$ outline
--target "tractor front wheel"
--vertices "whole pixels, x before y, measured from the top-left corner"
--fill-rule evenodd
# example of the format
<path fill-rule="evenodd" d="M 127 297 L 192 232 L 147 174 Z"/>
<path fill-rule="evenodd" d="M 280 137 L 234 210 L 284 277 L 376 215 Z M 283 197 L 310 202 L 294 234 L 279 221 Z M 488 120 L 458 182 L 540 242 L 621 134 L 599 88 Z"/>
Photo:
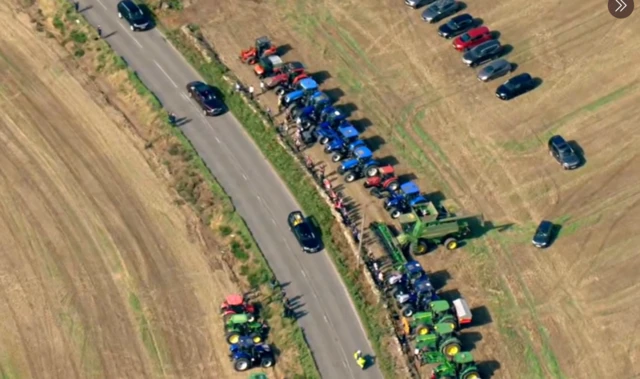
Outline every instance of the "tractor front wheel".
<path fill-rule="evenodd" d="M 251 323 L 256 321 L 256 316 L 253 314 L 248 314 L 248 322 L 250 322 Z"/>
<path fill-rule="evenodd" d="M 450 238 L 446 239 L 444 244 L 447 250 L 454 250 L 459 246 L 458 241 L 454 238 Z"/>
<path fill-rule="evenodd" d="M 449 357 L 453 357 L 461 351 L 461 347 L 460 342 L 454 339 L 453 340 L 447 341 L 446 341 L 441 345 L 440 349 L 441 353 Z"/>
<path fill-rule="evenodd" d="M 331 158 L 332 161 L 335 162 L 339 162 L 342 158 L 341 154 L 337 153 L 334 153 Z"/>
<path fill-rule="evenodd" d="M 355 181 L 357 178 L 357 177 L 354 173 L 350 173 L 345 176 L 345 181 L 348 183 Z"/>
<path fill-rule="evenodd" d="M 402 214 L 402 213 L 399 209 L 395 208 L 391 208 L 389 212 L 392 219 L 396 219 L 400 217 Z"/>
<path fill-rule="evenodd" d="M 247 63 L 247 64 L 252 65 L 256 64 L 257 63 L 257 59 L 254 57 L 250 57 L 252 58 L 248 58 Z"/>
<path fill-rule="evenodd" d="M 263 357 L 260 362 L 261 367 L 266 368 L 272 367 L 274 364 L 274 359 L 271 357 Z"/>
<path fill-rule="evenodd" d="M 429 252 L 430 248 L 428 241 L 424 240 L 420 239 L 422 240 L 418 240 L 416 244 L 412 248 L 411 254 L 414 255 L 423 255 Z"/>
<path fill-rule="evenodd" d="M 366 170 L 366 173 L 368 177 L 372 177 L 377 176 L 379 172 L 379 168 L 377 167 L 371 167 Z"/>
<path fill-rule="evenodd" d="M 474 370 L 462 374 L 461 379 L 480 379 L 480 376 L 478 372 Z"/>
<path fill-rule="evenodd" d="M 239 342 L 240 338 L 241 337 L 239 333 L 235 332 L 231 332 L 227 333 L 226 339 L 229 344 L 235 344 Z"/>
<path fill-rule="evenodd" d="M 411 305 L 407 305 L 403 307 L 401 311 L 403 316 L 409 318 L 413 316 L 414 312 L 414 310 L 412 306 Z"/>
<path fill-rule="evenodd" d="M 329 140 L 329 138 L 327 137 L 322 137 L 319 139 L 319 143 L 322 145 L 325 145 Z M 325 146 L 325 152 L 327 152 L 327 148 Z"/>
<path fill-rule="evenodd" d="M 234 368 L 235 370 L 240 372 L 245 371 L 249 369 L 251 364 L 249 359 L 245 358 L 238 358 L 238 359 L 234 361 Z"/>

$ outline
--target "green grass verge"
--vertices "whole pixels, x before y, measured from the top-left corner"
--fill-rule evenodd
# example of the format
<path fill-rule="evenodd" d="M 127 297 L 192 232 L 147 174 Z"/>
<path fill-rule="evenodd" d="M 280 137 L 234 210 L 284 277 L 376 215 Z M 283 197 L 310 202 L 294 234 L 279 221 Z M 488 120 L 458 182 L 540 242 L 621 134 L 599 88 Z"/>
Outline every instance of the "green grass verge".
<path fill-rule="evenodd" d="M 359 271 L 353 270 L 337 247 L 330 229 L 335 222 L 330 210 L 312 182 L 305 177 L 302 165 L 277 141 L 275 128 L 265 128 L 262 120 L 244 101 L 222 77 L 229 71 L 224 65 L 214 60 L 209 64 L 180 31 L 167 31 L 167 37 L 207 82 L 218 87 L 225 95 L 227 105 L 246 130 L 281 177 L 302 207 L 305 213 L 314 215 L 322 229 L 326 248 L 334 262 L 354 302 L 375 351 L 377 363 L 386 377 L 393 377 L 395 373 L 395 363 L 390 353 L 383 344 L 383 337 L 388 334 L 388 328 L 381 324 L 379 317 L 382 311 L 381 306 L 367 302 L 363 296 L 365 290 L 363 282 L 359 278 Z"/>
<path fill-rule="evenodd" d="M 128 68 L 125 61 L 114 52 L 108 44 L 94 38 L 95 44 L 100 46 L 96 71 L 112 72 L 126 69 L 129 82 L 137 94 L 148 101 L 149 106 L 155 113 L 163 133 L 169 134 L 176 138 L 182 149 L 182 155 L 191 169 L 199 174 L 206 183 L 223 211 L 223 224 L 219 231 L 222 236 L 234 233 L 240 240 L 233 240 L 230 247 L 235 258 L 243 263 L 240 274 L 246 277 L 251 287 L 258 288 L 265 285 L 274 276 L 267 262 L 259 249 L 244 220 L 237 214 L 230 198 L 216 180 L 189 140 L 180 129 L 172 126 L 168 120 L 168 115 L 155 95 L 142 81 L 135 72 Z M 281 349 L 295 349 L 303 374 L 293 376 L 297 378 L 319 379 L 320 375 L 304 335 L 302 331 L 296 323 L 284 320 L 281 325 L 286 326 L 286 343 L 277 345 Z M 79 29 L 92 30 L 85 20 L 72 13 L 72 5 L 69 1 L 58 0 L 59 13 L 54 16 L 54 27 L 64 35 L 73 35 L 76 42 L 89 43 L 85 33 Z M 151 326 L 142 312 L 140 301 L 135 294 L 131 294 L 129 301 L 134 312 L 138 317 L 143 341 L 147 347 L 151 335 Z M 176 188 L 185 201 L 193 205 L 194 201 L 188 192 Z M 162 359 L 155 342 L 152 349 L 156 358 Z M 193 208 L 198 214 L 203 215 L 203 209 L 194 206 Z M 266 318 L 267 324 L 271 318 L 279 316 L 279 314 L 271 314 Z M 62 19 L 62 14 L 71 23 L 65 24 Z M 208 224 L 210 220 L 202 220 Z M 179 181 L 176 186 L 181 186 Z"/>

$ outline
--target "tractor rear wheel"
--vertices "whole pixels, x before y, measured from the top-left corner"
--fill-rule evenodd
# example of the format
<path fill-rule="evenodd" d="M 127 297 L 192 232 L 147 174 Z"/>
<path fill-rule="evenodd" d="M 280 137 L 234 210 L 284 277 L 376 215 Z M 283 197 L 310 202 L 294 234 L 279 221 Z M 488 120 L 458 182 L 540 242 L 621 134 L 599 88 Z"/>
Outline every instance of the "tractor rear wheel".
<path fill-rule="evenodd" d="M 444 341 L 440 347 L 440 352 L 448 357 L 453 357 L 461 351 L 461 345 L 460 343 L 457 339 L 454 338 Z"/>
<path fill-rule="evenodd" d="M 261 367 L 266 368 L 272 367 L 274 364 L 274 360 L 273 358 L 269 356 L 264 356 L 260 361 L 260 363 Z"/>
<path fill-rule="evenodd" d="M 258 344 L 262 342 L 262 337 L 258 334 L 252 334 L 250 337 L 252 341 L 256 344 Z"/>
<path fill-rule="evenodd" d="M 275 88 L 275 91 L 274 91 L 277 96 L 282 96 L 280 95 L 284 94 L 285 90 L 282 86 L 279 86 Z"/>
<path fill-rule="evenodd" d="M 454 250 L 459 246 L 458 242 L 455 238 L 451 237 L 452 238 L 447 238 L 444 243 L 445 246 L 447 250 Z"/>
<path fill-rule="evenodd" d="M 234 368 L 235 370 L 240 372 L 245 371 L 249 369 L 251 364 L 249 359 L 247 358 L 238 358 L 238 359 L 234 361 Z"/>
<path fill-rule="evenodd" d="M 227 332 L 226 339 L 229 344 L 235 344 L 239 342 L 241 335 L 240 337 L 240 333 L 233 331 L 228 333 Z"/>
<path fill-rule="evenodd" d="M 348 183 L 355 181 L 357 178 L 357 177 L 354 173 L 350 173 L 345 176 L 345 181 Z"/>
<path fill-rule="evenodd" d="M 430 329 L 429 328 L 427 325 L 419 325 L 416 329 L 416 331 L 415 331 L 417 335 L 425 335 L 429 334 Z"/>
<path fill-rule="evenodd" d="M 427 240 L 420 239 L 417 242 L 412 248 L 410 252 L 413 255 L 423 255 L 429 252 L 430 250 L 430 246 Z"/>
<path fill-rule="evenodd" d="M 461 374 L 463 375 L 459 378 L 462 379 L 480 379 L 480 376 L 478 372 L 474 370 L 472 370 L 472 371 Z"/>

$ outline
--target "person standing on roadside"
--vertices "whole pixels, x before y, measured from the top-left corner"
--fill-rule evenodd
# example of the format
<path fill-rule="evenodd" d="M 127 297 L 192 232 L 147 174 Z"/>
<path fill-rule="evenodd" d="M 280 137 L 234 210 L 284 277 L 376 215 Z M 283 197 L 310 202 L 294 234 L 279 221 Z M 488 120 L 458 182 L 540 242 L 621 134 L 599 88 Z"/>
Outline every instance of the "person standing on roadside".
<path fill-rule="evenodd" d="M 99 38 L 102 38 L 102 29 L 100 25 L 97 26 L 97 31 Z"/>
<path fill-rule="evenodd" d="M 264 81 L 262 80 L 260 80 L 260 84 L 261 94 L 264 94 L 266 91 L 266 86 Z"/>
<path fill-rule="evenodd" d="M 249 86 L 248 91 L 249 93 L 249 97 L 252 101 L 254 98 L 254 88 L 251 84 L 251 86 Z"/>
<path fill-rule="evenodd" d="M 79 2 L 78 0 L 74 0 L 74 2 L 73 3 L 75 12 L 79 12 Z"/>

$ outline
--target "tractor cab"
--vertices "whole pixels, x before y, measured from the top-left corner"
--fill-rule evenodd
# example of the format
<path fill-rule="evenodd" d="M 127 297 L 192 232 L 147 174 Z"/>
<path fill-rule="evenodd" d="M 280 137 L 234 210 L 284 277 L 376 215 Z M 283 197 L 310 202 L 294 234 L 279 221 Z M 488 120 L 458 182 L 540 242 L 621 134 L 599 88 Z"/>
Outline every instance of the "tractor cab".
<path fill-rule="evenodd" d="M 435 289 L 427 276 L 425 276 L 417 280 L 411 286 L 411 283 L 405 282 L 405 287 L 396 292 L 395 297 L 398 304 L 401 305 L 401 312 L 404 317 L 411 317 L 416 312 L 428 309 L 431 302 L 439 299 L 438 298 Z"/>
<path fill-rule="evenodd" d="M 318 84 L 313 79 L 309 78 L 305 78 L 298 82 L 294 91 L 287 93 L 283 98 L 283 102 L 285 106 L 289 106 L 302 100 L 304 96 L 308 94 L 312 94 L 318 91 Z"/>
<path fill-rule="evenodd" d="M 426 276 L 426 273 L 418 261 L 408 261 L 404 266 L 405 275 L 408 281 L 412 283 L 421 278 Z"/>
<path fill-rule="evenodd" d="M 277 55 L 269 55 L 271 56 L 261 57 L 258 62 L 254 67 L 254 72 L 259 78 L 263 78 L 268 76 L 272 74 L 284 65 L 282 58 Z"/>
<path fill-rule="evenodd" d="M 253 304 L 246 302 L 243 296 L 239 294 L 232 294 L 227 296 L 225 300 L 221 306 L 221 312 L 225 320 L 233 315 L 238 314 L 246 314 L 251 322 L 255 320 L 255 314 L 254 316 L 255 308 Z"/>
<path fill-rule="evenodd" d="M 313 106 L 318 112 L 331 104 L 331 100 L 327 94 L 323 92 L 315 92 L 315 93 L 307 97 L 305 103 L 306 106 Z"/>
<path fill-rule="evenodd" d="M 323 109 L 320 113 L 318 118 L 320 123 L 327 123 L 329 127 L 335 127 L 341 123 L 347 118 L 347 114 L 340 112 L 336 107 L 330 106 Z"/>
<path fill-rule="evenodd" d="M 400 188 L 400 184 L 399 180 L 395 175 L 395 171 L 392 165 L 388 165 L 380 168 L 377 176 L 367 178 L 363 184 L 365 188 L 370 188 L 370 194 L 375 197 L 379 198 L 383 198 L 386 194 L 390 194 L 396 191 Z"/>
<path fill-rule="evenodd" d="M 351 157 L 354 151 L 357 147 L 366 146 L 362 140 L 359 140 L 359 133 L 350 123 L 345 123 L 337 128 L 337 133 L 338 137 L 331 140 L 325 145 L 324 149 L 325 153 L 333 153 L 331 159 L 333 162 L 337 162 L 346 157 Z"/>
<path fill-rule="evenodd" d="M 248 49 L 241 51 L 240 56 L 240 60 L 244 63 L 254 65 L 260 58 L 275 54 L 277 51 L 277 47 L 273 45 L 269 38 L 265 36 L 261 36 L 255 40 L 254 46 Z"/>
<path fill-rule="evenodd" d="M 262 57 L 266 55 L 274 54 L 276 51 L 276 45 L 275 47 L 267 36 L 263 36 L 256 39 L 255 44 L 255 48 L 257 57 Z"/>
<path fill-rule="evenodd" d="M 337 168 L 338 174 L 345 175 L 345 182 L 351 182 L 365 176 L 370 177 L 378 174 L 379 163 L 373 159 L 373 154 L 369 148 L 365 146 L 359 146 L 354 149 L 352 154 L 353 158 L 345 161 Z"/>

